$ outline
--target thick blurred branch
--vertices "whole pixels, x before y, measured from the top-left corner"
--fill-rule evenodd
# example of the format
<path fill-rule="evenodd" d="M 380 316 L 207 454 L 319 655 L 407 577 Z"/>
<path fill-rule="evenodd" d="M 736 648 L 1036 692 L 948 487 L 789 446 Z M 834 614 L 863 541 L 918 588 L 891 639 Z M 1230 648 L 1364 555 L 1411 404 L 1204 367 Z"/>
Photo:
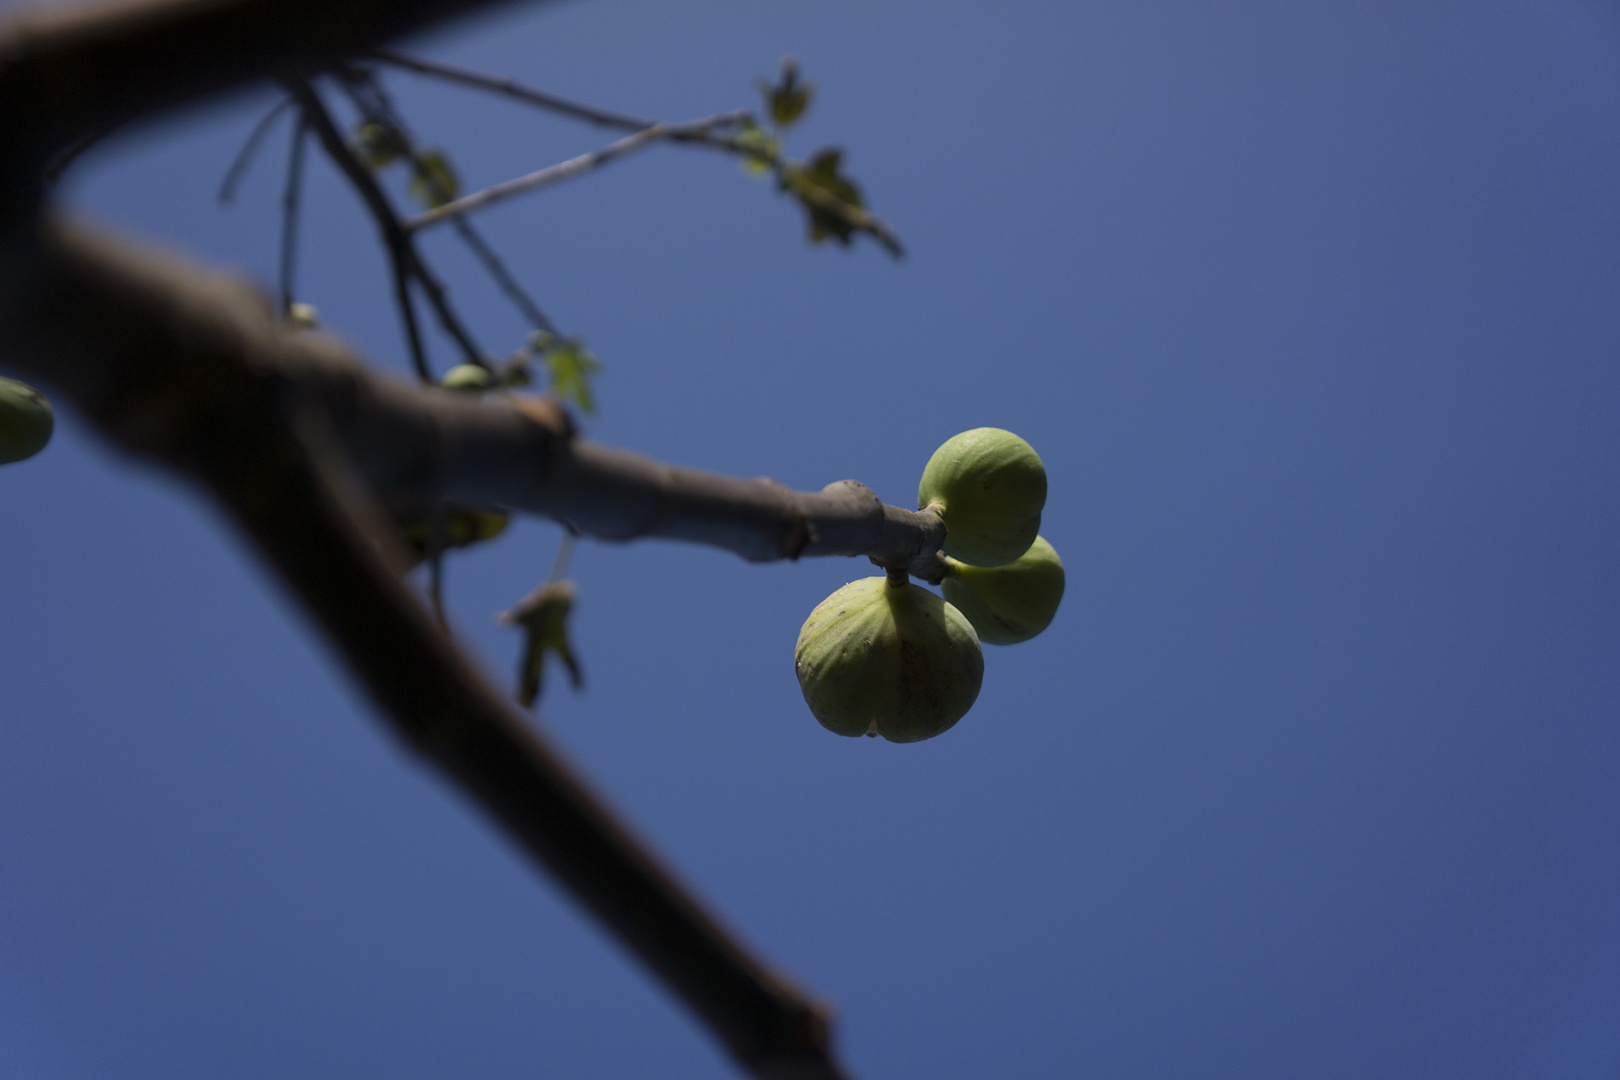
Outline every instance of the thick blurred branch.
<path fill-rule="evenodd" d="M 68 394 L 80 407 L 117 432 L 130 424 L 167 423 L 177 410 L 229 411 L 210 374 L 242 368 L 274 383 L 290 407 L 316 407 L 326 418 L 352 469 L 375 498 L 401 517 L 425 516 L 438 500 L 464 507 L 499 507 L 552 517 L 583 534 L 616 541 L 655 536 L 717 546 L 753 561 L 828 555 L 866 555 L 884 566 L 928 565 L 944 536 L 937 514 L 888 506 L 858 481 L 839 481 L 818 492 L 796 492 L 770 479 L 734 477 L 671 465 L 576 436 L 565 413 L 550 398 L 471 395 L 409 384 L 368 367 L 335 338 L 278 325 L 266 298 L 245 281 L 200 273 L 171 256 L 143 251 L 77 230 L 52 227 L 44 235 L 73 255 L 73 274 L 104 282 L 108 291 L 94 306 L 56 313 L 51 296 L 40 297 L 21 325 L 0 326 L 8 361 Z M 112 303 L 111 296 L 140 296 L 139 311 Z"/>
<path fill-rule="evenodd" d="M 267 77 L 286 81 L 323 146 L 343 165 L 351 155 L 304 79 L 411 30 L 486 5 L 485 0 L 137 0 L 110 8 L 51 8 L 14 15 L 0 27 L 0 359 L 68 396 L 115 444 L 180 471 L 209 491 L 265 557 L 349 665 L 399 737 L 472 796 L 691 1006 L 742 1065 L 761 1078 L 840 1080 L 824 1011 L 747 951 L 649 854 L 451 645 L 399 579 L 398 537 L 383 510 L 430 510 L 440 502 L 507 506 L 556 517 L 579 531 L 610 538 L 657 536 L 714 544 L 755 560 L 819 554 L 868 554 L 888 566 L 930 565 L 944 533 L 938 517 L 885 506 L 864 486 L 846 480 L 816 494 L 669 466 L 578 439 L 560 408 L 543 399 L 484 399 L 408 385 L 369 370 L 334 338 L 290 329 L 254 288 L 54 220 L 41 205 L 43 168 L 55 155 L 137 118 Z M 421 270 L 397 244 L 403 229 L 384 200 L 378 217 L 403 278 Z"/>

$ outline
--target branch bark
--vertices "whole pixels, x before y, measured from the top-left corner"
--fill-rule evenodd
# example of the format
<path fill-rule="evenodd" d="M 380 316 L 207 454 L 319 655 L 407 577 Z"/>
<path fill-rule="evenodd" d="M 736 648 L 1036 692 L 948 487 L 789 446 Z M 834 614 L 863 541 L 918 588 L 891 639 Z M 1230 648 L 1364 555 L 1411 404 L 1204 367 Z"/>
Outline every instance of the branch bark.
<path fill-rule="evenodd" d="M 832 555 L 867 556 L 881 566 L 914 567 L 926 579 L 945 531 L 937 514 L 888 506 L 857 480 L 838 481 L 817 492 L 797 492 L 767 478 L 740 478 L 672 465 L 578 437 L 565 413 L 548 397 L 474 397 L 433 387 L 414 386 L 370 368 L 333 336 L 287 328 L 275 320 L 269 300 L 245 281 L 202 274 L 165 253 L 138 249 L 80 229 L 57 225 L 46 228 L 46 243 L 55 249 L 51 293 L 39 299 L 25 324 L 0 338 L 25 373 L 59 388 L 120 440 L 141 451 L 174 438 L 166 429 L 145 435 L 127 429 L 177 423 L 180 412 L 226 414 L 233 407 L 216 385 L 245 371 L 276 385 L 290 407 L 318 406 L 366 488 L 399 517 L 424 516 L 440 498 L 454 505 L 496 507 L 551 517 L 583 534 L 613 541 L 650 537 L 706 544 L 758 561 Z M 80 281 L 98 281 L 99 293 L 78 292 L 69 311 L 61 298 Z"/>
<path fill-rule="evenodd" d="M 346 661 L 398 736 L 473 797 L 693 1008 L 745 1068 L 762 1078 L 845 1076 L 830 1053 L 826 1012 L 754 956 L 666 871 L 448 641 L 400 582 L 396 534 L 375 511 L 344 449 L 349 442 L 369 447 L 373 468 L 400 449 L 419 467 L 433 468 L 433 446 L 412 443 L 437 428 L 481 455 L 504 443 L 568 491 L 582 478 L 620 473 L 633 478 L 646 463 L 597 448 L 575 456 L 558 410 L 537 403 L 463 402 L 450 392 L 417 388 L 363 371 L 332 338 L 282 329 L 266 298 L 230 279 L 195 279 L 170 259 L 121 247 L 83 231 L 49 225 L 36 234 L 33 303 L 7 306 L 0 328 L 5 361 L 64 393 L 122 448 L 177 470 L 208 490 L 252 542 Z M 592 500 L 570 495 L 588 511 Z"/>
<path fill-rule="evenodd" d="M 478 400 L 377 375 L 332 337 L 294 330 L 276 318 L 268 298 L 244 283 L 195 271 L 172 258 L 58 222 L 40 208 L 42 170 L 54 153 L 95 132 L 263 77 L 296 78 L 448 16 L 486 5 L 485 0 L 136 0 L 118 7 L 53 9 L 16 16 L 0 27 L 0 359 L 65 395 L 117 445 L 189 476 L 213 496 L 284 581 L 363 685 L 396 735 L 474 798 L 687 1003 L 744 1067 L 763 1080 L 841 1080 L 824 1010 L 755 957 L 668 873 L 446 639 L 400 581 L 397 538 L 378 508 L 430 510 L 439 498 L 470 505 L 497 504 L 557 517 L 580 532 L 616 539 L 656 536 L 713 544 L 753 559 L 865 553 L 887 566 L 931 566 L 944 531 L 936 515 L 886 507 L 863 485 L 846 480 L 817 493 L 668 466 L 577 438 L 561 409 L 541 398 Z"/>

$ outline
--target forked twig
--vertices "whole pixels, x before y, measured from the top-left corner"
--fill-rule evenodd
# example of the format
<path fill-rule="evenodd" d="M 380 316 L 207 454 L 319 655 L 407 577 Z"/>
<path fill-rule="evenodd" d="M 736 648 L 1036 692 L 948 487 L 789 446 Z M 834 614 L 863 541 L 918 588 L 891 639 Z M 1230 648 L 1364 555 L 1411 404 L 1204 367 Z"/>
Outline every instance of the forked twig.
<path fill-rule="evenodd" d="M 288 80 L 285 84 L 300 106 L 327 154 L 351 182 L 376 221 L 394 265 L 397 293 L 399 278 L 414 280 L 421 288 L 446 331 L 457 343 L 470 363 L 482 364 L 485 356 L 449 304 L 445 289 L 428 268 L 376 180 L 347 144 L 318 96 L 309 84 L 300 80 Z"/>
<path fill-rule="evenodd" d="M 380 80 L 369 70 L 351 65 L 342 65 L 336 68 L 340 83 L 367 122 L 378 124 L 387 129 L 419 177 L 428 177 L 435 188 L 439 187 L 417 149 L 415 141 Z M 534 328 L 556 335 L 561 332 L 510 272 L 501 258 L 471 223 L 458 218 L 454 225 L 458 236 L 483 266 L 500 289 Z M 440 197 L 448 199 L 454 192 L 440 192 Z"/>
<path fill-rule="evenodd" d="M 272 126 L 282 113 L 295 103 L 290 97 L 279 102 L 257 122 L 228 168 L 222 180 L 217 196 L 217 201 L 222 204 L 228 204 L 233 200 L 236 188 Z"/>

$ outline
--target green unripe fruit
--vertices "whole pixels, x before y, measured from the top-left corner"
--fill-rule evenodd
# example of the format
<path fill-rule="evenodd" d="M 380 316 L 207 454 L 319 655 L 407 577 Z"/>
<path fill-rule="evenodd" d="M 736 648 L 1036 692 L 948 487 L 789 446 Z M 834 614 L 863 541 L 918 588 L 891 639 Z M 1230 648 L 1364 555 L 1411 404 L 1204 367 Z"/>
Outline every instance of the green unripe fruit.
<path fill-rule="evenodd" d="M 313 305 L 301 302 L 293 302 L 289 307 L 285 317 L 288 324 L 299 330 L 314 330 L 319 328 L 319 316 L 318 309 Z"/>
<path fill-rule="evenodd" d="M 54 428 L 54 414 L 49 402 L 37 391 L 22 382 L 0 377 L 0 465 L 30 459 L 48 444 Z"/>
<path fill-rule="evenodd" d="M 1012 563 L 995 567 L 977 567 L 947 559 L 948 573 L 941 586 L 947 601 L 961 611 L 974 627 L 982 643 L 1008 645 L 1025 641 L 1039 634 L 1050 624 L 1059 606 L 1065 588 L 1065 575 L 1061 560 L 1048 541 L 1038 536 L 1027 552 Z"/>
<path fill-rule="evenodd" d="M 983 657 L 977 636 L 967 618 L 933 592 L 910 583 L 893 588 L 883 576 L 848 583 L 815 608 L 801 629 L 795 652 L 795 669 L 807 704 L 821 725 L 842 736 L 878 734 L 893 742 L 912 742 L 934 737 L 954 725 L 973 705 L 982 683 Z"/>
<path fill-rule="evenodd" d="M 472 392 L 482 392 L 493 388 L 495 384 L 494 376 L 488 369 L 476 364 L 463 364 L 452 368 L 441 378 L 440 385 L 448 389 Z"/>
<path fill-rule="evenodd" d="M 1045 469 L 1038 455 L 1022 438 L 1002 429 L 985 427 L 964 432 L 948 440 L 929 459 L 919 487 L 918 508 L 934 508 L 945 521 L 948 532 L 942 548 L 947 555 L 974 566 L 995 566 L 1009 563 L 1023 555 L 1037 536 L 1047 488 Z"/>

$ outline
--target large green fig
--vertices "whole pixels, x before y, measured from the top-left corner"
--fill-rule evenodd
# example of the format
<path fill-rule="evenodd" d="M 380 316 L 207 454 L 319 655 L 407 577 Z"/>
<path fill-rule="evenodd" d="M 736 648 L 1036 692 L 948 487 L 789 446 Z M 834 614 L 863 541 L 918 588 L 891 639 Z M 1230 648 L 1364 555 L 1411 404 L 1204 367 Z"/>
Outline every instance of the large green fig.
<path fill-rule="evenodd" d="M 948 573 L 941 586 L 947 601 L 961 611 L 974 627 L 982 643 L 1008 645 L 1025 641 L 1039 634 L 1050 624 L 1059 606 L 1065 588 L 1065 574 L 1061 560 L 1048 541 L 1038 536 L 1027 552 L 1012 563 L 996 567 L 976 567 L 947 558 Z"/>
<path fill-rule="evenodd" d="M 848 583 L 815 608 L 801 630 L 795 652 L 795 667 L 807 705 L 823 726 L 840 735 L 878 734 L 893 742 L 918 742 L 946 731 L 969 710 L 978 695 L 983 675 L 983 657 L 977 636 L 966 618 L 938 595 L 912 583 L 892 587 L 884 576 Z"/>
<path fill-rule="evenodd" d="M 948 531 L 942 549 L 949 556 L 975 566 L 996 566 L 1012 562 L 1028 549 L 1038 533 L 1047 490 L 1046 474 L 1040 458 L 1025 440 L 1003 429 L 984 427 L 964 432 L 948 440 L 929 459 L 919 487 L 918 508 L 933 508 L 943 517 Z"/>
<path fill-rule="evenodd" d="M 49 402 L 38 391 L 21 382 L 0 376 L 0 464 L 16 462 L 32 457 L 48 444 L 54 428 L 54 414 Z"/>

